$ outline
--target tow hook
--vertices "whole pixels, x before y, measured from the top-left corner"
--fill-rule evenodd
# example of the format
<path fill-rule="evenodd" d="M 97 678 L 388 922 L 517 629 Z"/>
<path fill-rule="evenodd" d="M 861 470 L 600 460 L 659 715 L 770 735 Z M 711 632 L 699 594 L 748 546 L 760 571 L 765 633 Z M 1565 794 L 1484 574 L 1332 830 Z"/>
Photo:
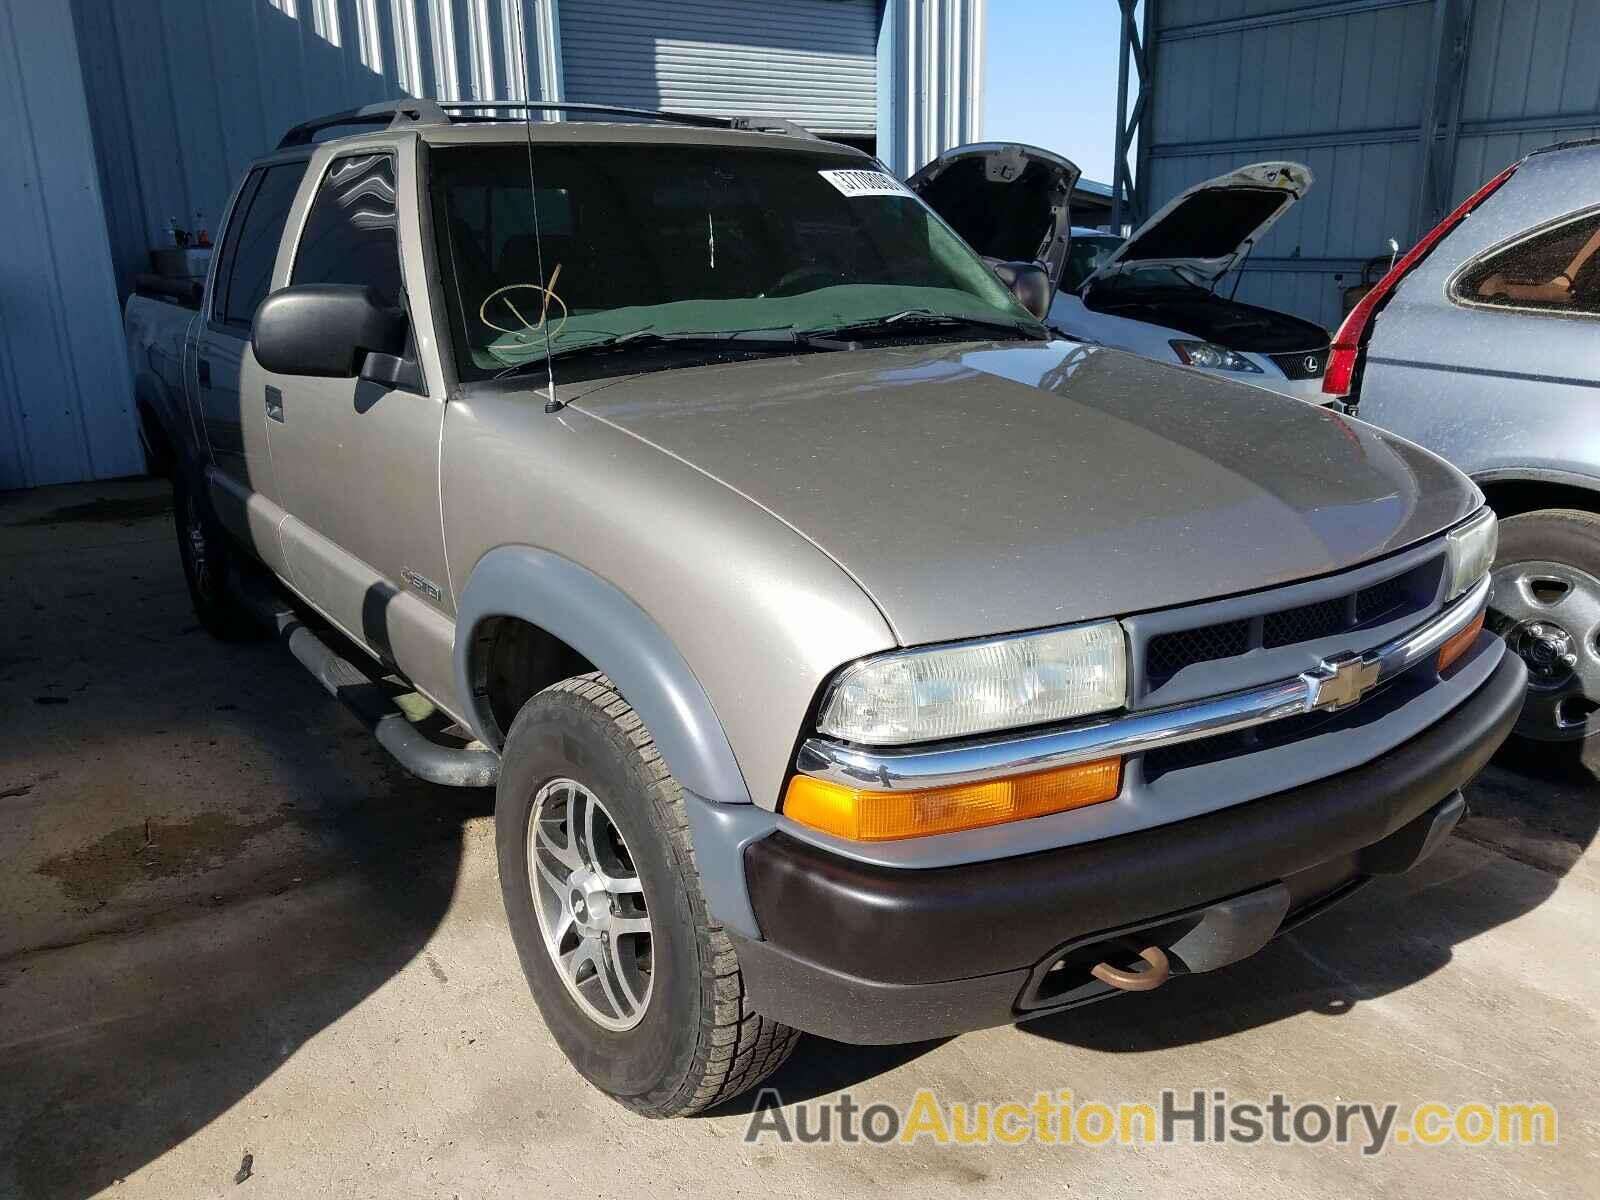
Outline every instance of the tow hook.
<path fill-rule="evenodd" d="M 1139 952 L 1139 958 L 1149 965 L 1147 970 L 1130 970 L 1117 967 L 1106 961 L 1099 962 L 1089 971 L 1093 977 L 1110 986 L 1125 991 L 1135 992 L 1152 990 L 1167 982 L 1171 974 L 1169 961 L 1163 950 L 1155 946 L 1150 946 Z"/>

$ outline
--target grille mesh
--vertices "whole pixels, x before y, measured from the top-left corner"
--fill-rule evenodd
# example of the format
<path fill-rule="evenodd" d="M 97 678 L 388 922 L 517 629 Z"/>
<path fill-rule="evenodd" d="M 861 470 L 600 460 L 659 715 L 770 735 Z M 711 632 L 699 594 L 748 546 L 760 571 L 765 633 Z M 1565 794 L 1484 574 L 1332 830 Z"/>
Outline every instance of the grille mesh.
<path fill-rule="evenodd" d="M 1185 667 L 1198 663 L 1241 655 L 1249 649 L 1249 620 L 1236 620 L 1215 625 L 1160 635 L 1151 639 L 1146 649 L 1146 676 L 1151 687 L 1159 686 Z"/>
<path fill-rule="evenodd" d="M 1330 636 L 1350 627 L 1347 603 L 1344 598 L 1335 598 L 1267 615 L 1263 620 L 1263 645 L 1268 649 Z"/>
<path fill-rule="evenodd" d="M 1356 618 L 1359 626 L 1384 620 L 1408 601 L 1410 594 L 1405 577 L 1397 577 L 1358 591 L 1356 598 Z"/>
<path fill-rule="evenodd" d="M 1278 354 L 1271 354 L 1267 356 L 1281 369 L 1289 380 L 1302 380 L 1320 377 L 1324 372 L 1329 349 L 1325 347 L 1316 351 Z"/>

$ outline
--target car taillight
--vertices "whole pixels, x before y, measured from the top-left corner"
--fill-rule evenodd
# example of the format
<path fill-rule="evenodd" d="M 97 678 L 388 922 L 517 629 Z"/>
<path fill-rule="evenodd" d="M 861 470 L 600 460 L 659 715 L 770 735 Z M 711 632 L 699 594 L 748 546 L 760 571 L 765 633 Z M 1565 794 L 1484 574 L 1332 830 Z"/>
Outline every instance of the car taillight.
<path fill-rule="evenodd" d="M 1342 322 L 1333 340 L 1322 383 L 1322 392 L 1337 397 L 1347 396 L 1351 391 L 1361 350 L 1367 337 L 1372 319 L 1377 310 L 1404 277 L 1423 260 L 1436 244 L 1510 177 L 1519 164 L 1513 164 L 1491 179 L 1454 210 L 1401 257 L 1357 304 Z"/>

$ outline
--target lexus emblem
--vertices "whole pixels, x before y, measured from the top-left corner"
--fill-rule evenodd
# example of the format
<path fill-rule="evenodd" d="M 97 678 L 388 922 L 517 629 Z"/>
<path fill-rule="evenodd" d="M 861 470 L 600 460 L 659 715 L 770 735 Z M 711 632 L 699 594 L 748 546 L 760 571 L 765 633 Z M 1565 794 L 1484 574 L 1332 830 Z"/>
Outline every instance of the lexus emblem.
<path fill-rule="evenodd" d="M 1309 708 L 1314 709 L 1336 709 L 1345 707 L 1358 701 L 1376 685 L 1380 668 L 1376 659 L 1369 661 L 1352 655 L 1323 660 L 1317 667 L 1301 675 L 1309 690 Z"/>
<path fill-rule="evenodd" d="M 1317 373 L 1320 369 L 1321 364 L 1319 358 L 1314 355 L 1307 355 L 1303 362 L 1303 366 L 1306 372 L 1313 375 Z"/>

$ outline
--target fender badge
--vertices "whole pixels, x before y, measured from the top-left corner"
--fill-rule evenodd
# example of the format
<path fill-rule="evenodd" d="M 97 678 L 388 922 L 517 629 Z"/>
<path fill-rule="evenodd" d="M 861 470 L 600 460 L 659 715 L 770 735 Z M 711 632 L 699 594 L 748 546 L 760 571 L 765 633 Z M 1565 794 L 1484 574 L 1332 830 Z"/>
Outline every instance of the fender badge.
<path fill-rule="evenodd" d="M 404 580 L 411 588 L 437 602 L 442 599 L 442 593 L 440 588 L 430 580 L 409 568 L 403 568 L 401 573 Z"/>

